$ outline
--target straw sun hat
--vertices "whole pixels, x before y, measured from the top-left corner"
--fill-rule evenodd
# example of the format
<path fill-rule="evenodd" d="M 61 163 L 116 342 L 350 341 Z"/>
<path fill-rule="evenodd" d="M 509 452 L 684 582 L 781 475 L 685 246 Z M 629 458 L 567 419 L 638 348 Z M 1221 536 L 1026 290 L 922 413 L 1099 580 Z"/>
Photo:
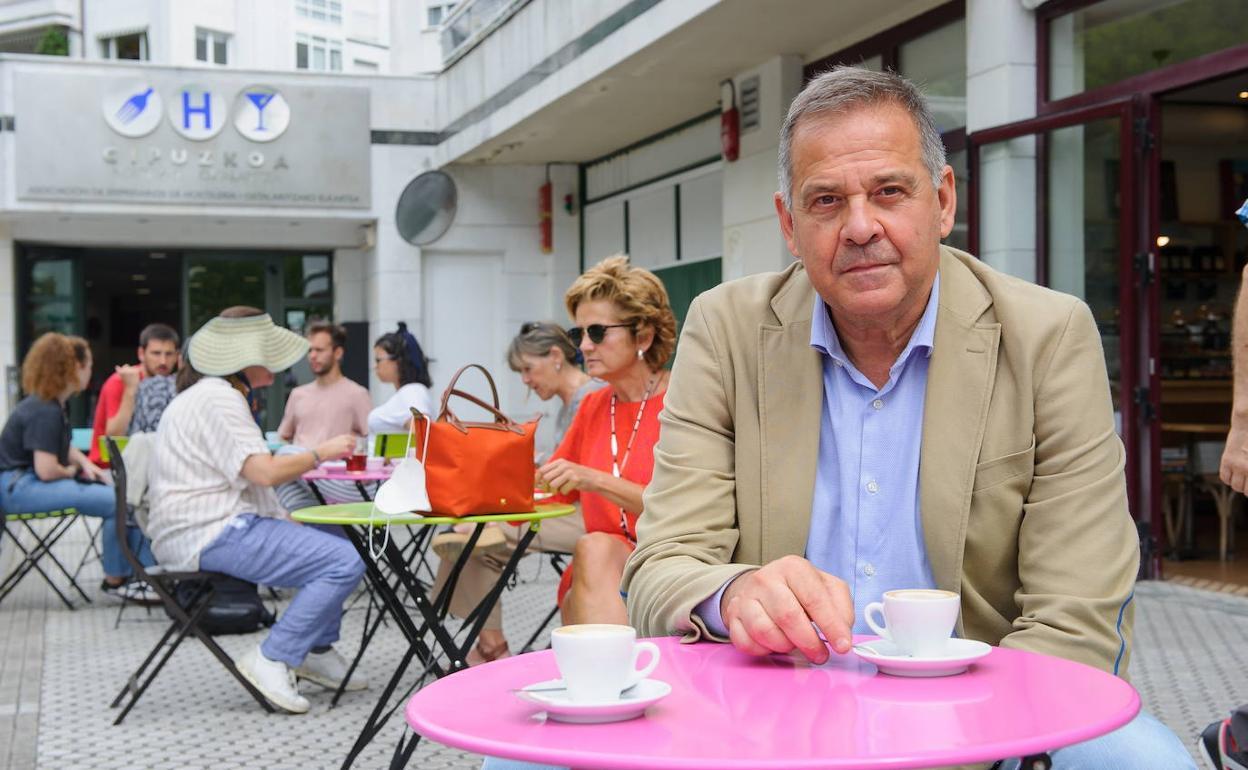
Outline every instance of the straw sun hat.
<path fill-rule="evenodd" d="M 211 376 L 225 376 L 241 371 L 249 366 L 262 366 L 273 372 L 283 371 L 305 356 L 309 347 L 307 340 L 291 331 L 275 325 L 268 314 L 234 318 L 215 317 L 202 326 L 188 342 L 188 352 L 192 368 L 203 374 Z"/>

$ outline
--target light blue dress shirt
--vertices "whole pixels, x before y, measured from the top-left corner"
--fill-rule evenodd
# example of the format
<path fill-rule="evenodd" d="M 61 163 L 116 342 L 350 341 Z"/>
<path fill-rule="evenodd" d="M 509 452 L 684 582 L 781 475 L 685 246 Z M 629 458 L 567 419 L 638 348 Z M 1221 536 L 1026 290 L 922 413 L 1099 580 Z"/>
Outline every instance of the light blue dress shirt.
<path fill-rule="evenodd" d="M 937 274 L 925 311 L 908 343 L 890 369 L 888 381 L 878 390 L 852 363 L 842 347 L 823 299 L 815 297 L 810 345 L 822 354 L 824 396 L 810 526 L 805 555 L 817 568 L 845 580 L 853 596 L 855 613 L 854 633 L 872 633 L 862 615 L 867 604 L 879 600 L 885 591 L 901 588 L 935 588 L 926 551 L 920 514 L 919 479 L 924 401 L 939 298 L 939 278 Z M 728 635 L 718 608 L 727 583 L 717 593 L 694 608 L 713 633 Z"/>

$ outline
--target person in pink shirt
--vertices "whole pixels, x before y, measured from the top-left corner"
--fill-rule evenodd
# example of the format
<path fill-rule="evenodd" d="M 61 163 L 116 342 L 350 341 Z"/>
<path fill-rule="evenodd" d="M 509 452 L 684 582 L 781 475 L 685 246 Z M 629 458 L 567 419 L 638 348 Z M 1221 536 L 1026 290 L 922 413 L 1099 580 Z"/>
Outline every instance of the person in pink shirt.
<path fill-rule="evenodd" d="M 340 366 L 345 351 L 346 330 L 340 325 L 318 320 L 307 327 L 306 334 L 309 344 L 308 361 L 315 380 L 292 390 L 287 400 L 283 417 L 278 429 L 279 436 L 291 444 L 278 450 L 279 454 L 305 452 L 334 436 L 348 433 L 360 438 L 368 435 L 368 417 L 373 405 L 368 390 L 345 376 Z M 297 479 L 280 486 L 277 490 L 280 501 L 288 511 L 314 505 L 318 503 L 305 483 Z M 337 499 L 339 491 L 354 499 L 359 499 L 353 484 L 341 490 L 331 490 Z"/>
<path fill-rule="evenodd" d="M 309 342 L 308 362 L 316 380 L 291 390 L 278 431 L 282 439 L 300 447 L 313 447 L 330 437 L 345 433 L 366 436 L 368 432 L 368 416 L 373 406 L 368 390 L 343 375 L 341 361 L 345 351 L 346 331 L 342 326 L 325 322 L 314 322 L 308 326 L 306 336 Z"/>

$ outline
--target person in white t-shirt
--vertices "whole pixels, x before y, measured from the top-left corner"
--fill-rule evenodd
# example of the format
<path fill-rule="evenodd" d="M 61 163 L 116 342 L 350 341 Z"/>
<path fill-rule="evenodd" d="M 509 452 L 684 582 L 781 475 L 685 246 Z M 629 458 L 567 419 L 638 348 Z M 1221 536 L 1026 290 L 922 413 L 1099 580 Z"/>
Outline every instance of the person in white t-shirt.
<path fill-rule="evenodd" d="M 362 578 L 366 567 L 346 537 L 290 521 L 272 489 L 314 468 L 323 459 L 339 459 L 354 450 L 355 436 L 344 434 L 325 439 L 309 452 L 272 456 L 254 414 L 255 392 L 273 382 L 274 374 L 290 367 L 309 350 L 307 340 L 274 324 L 268 315 L 254 308 L 234 307 L 207 322 L 187 343 L 187 359 L 179 376 L 179 392 L 163 413 L 149 467 L 150 514 L 147 531 L 154 554 L 165 568 L 177 571 L 207 570 L 270 586 L 299 589 L 263 642 L 237 659 L 238 671 L 278 707 L 293 714 L 309 711 L 309 701 L 298 692 L 297 677 L 335 689 L 346 675 L 347 663 L 332 646 L 338 638 L 344 602 Z M 361 689 L 368 685 L 356 674 L 346 689 Z"/>
<path fill-rule="evenodd" d="M 428 369 L 428 363 L 416 338 L 407 331 L 406 323 L 399 321 L 397 331 L 382 335 L 374 345 L 374 359 L 377 376 L 381 382 L 395 386 L 397 391 L 386 401 L 368 414 L 368 428 L 371 434 L 406 432 L 412 417 L 410 409 L 414 408 L 423 414 L 435 417 L 430 389 L 432 383 Z"/>

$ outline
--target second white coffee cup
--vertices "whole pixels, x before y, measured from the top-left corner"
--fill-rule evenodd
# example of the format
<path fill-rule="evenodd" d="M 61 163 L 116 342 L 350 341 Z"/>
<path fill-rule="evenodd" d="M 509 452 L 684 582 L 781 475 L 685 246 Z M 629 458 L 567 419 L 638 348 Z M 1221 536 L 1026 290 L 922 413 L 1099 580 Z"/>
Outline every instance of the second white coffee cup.
<path fill-rule="evenodd" d="M 581 703 L 614 701 L 618 699 L 622 691 L 636 684 L 653 672 L 659 661 L 659 648 L 651 642 L 636 640 L 636 630 L 630 626 L 609 624 L 578 624 L 557 628 L 551 634 L 551 642 L 557 664 L 571 701 Z M 638 669 L 637 665 L 643 653 L 649 652 L 650 658 L 644 667 Z"/>
<path fill-rule="evenodd" d="M 903 654 L 915 657 L 933 657 L 945 654 L 960 609 L 960 597 L 954 592 L 931 589 L 902 589 L 884 592 L 883 601 L 868 604 L 864 611 L 864 620 L 878 635 L 893 642 Z M 877 624 L 876 613 L 883 614 Z"/>

